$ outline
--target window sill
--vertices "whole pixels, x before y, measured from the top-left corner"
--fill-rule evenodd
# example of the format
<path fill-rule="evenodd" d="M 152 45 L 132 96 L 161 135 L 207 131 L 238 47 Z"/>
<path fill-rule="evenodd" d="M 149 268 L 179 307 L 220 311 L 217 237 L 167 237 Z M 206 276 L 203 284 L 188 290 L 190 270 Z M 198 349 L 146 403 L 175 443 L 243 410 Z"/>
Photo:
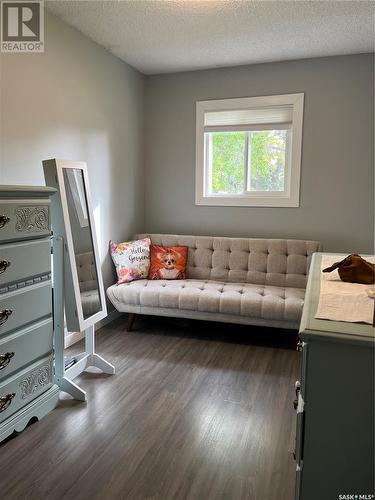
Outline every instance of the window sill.
<path fill-rule="evenodd" d="M 216 206 L 239 207 L 299 207 L 299 199 L 295 199 L 285 196 L 274 196 L 261 197 L 257 196 L 251 197 L 242 196 L 234 197 L 227 197 L 211 196 L 196 197 L 195 205 L 202 206 Z"/>

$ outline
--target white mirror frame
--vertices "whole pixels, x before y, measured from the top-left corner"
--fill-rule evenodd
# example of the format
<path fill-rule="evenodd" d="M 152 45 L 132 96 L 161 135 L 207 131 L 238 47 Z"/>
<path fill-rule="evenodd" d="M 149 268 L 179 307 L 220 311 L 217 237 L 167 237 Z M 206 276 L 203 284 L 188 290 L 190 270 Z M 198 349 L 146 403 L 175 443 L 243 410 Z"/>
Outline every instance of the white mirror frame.
<path fill-rule="evenodd" d="M 54 196 L 52 211 L 52 226 L 54 238 L 60 235 L 64 240 L 64 277 L 55 276 L 56 280 L 64 278 L 64 291 L 66 318 L 68 331 L 73 332 L 77 331 L 82 332 L 107 316 L 106 302 L 96 232 L 86 162 L 77 161 L 52 159 L 43 161 L 43 166 L 46 185 L 57 188 L 59 193 Z M 63 173 L 64 169 L 78 169 L 82 171 L 85 189 L 89 221 L 91 225 L 91 231 L 101 307 L 100 311 L 85 319 L 83 313 L 73 239 L 72 234 Z"/>

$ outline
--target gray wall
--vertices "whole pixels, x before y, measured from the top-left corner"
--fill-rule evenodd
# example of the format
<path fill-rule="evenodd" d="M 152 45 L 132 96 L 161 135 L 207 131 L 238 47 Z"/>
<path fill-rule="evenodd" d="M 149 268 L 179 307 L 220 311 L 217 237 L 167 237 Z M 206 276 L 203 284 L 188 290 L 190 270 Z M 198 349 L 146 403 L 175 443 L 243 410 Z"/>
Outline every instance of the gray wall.
<path fill-rule="evenodd" d="M 373 63 L 372 54 L 324 58 L 153 76 L 147 78 L 145 87 L 146 161 L 146 231 L 251 237 L 275 237 L 304 238 L 321 240 L 326 251 L 359 252 L 372 252 L 374 239 L 373 102 Z M 195 206 L 195 101 L 199 100 L 279 94 L 305 92 L 305 100 L 301 187 L 301 202 L 299 208 L 204 207 Z"/>
<path fill-rule="evenodd" d="M 145 77 L 75 30 L 46 12 L 46 52 L 42 54 L 0 54 L 1 83 L 1 131 L 0 184 L 45 184 L 40 160 L 52 157 L 86 160 L 88 164 L 106 286 L 113 280 L 113 269 L 107 251 L 108 239 L 123 240 L 138 232 L 169 232 L 237 236 L 307 238 L 323 240 L 325 250 L 371 252 L 374 233 L 373 110 L 373 60 L 371 54 L 315 59 Z M 262 95 L 305 91 L 305 109 L 300 208 L 197 207 L 194 203 L 195 151 L 195 100 Z M 142 95 L 145 81 L 145 101 Z M 143 153 L 145 143 L 145 172 Z"/>
<path fill-rule="evenodd" d="M 143 121 L 143 76 L 80 33 L 46 12 L 45 54 L 1 54 L 0 64 L 1 74 L 1 147 L 0 184 L 44 184 L 41 160 L 54 157 L 87 161 L 104 276 L 106 286 L 113 283 L 113 267 L 108 254 L 108 239 L 122 241 L 143 230 L 144 220 Z"/>

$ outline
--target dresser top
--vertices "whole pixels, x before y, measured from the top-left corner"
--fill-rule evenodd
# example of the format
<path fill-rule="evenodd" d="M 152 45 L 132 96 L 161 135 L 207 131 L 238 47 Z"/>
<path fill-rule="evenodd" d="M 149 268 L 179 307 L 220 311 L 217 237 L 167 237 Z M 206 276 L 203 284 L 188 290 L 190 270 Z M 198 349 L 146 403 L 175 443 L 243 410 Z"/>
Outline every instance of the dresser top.
<path fill-rule="evenodd" d="M 317 319 L 315 317 L 319 302 L 321 277 L 321 267 L 322 253 L 315 253 L 312 259 L 305 299 L 302 318 L 300 328 L 300 337 L 305 340 L 314 337 L 318 337 L 322 339 L 332 340 L 332 339 L 350 342 L 360 342 L 373 343 L 375 340 L 375 330 L 372 325 L 363 323 L 355 323 Z M 348 254 L 342 254 L 343 259 Z"/>
<path fill-rule="evenodd" d="M 24 198 L 48 197 L 58 191 L 54 188 L 45 186 L 36 186 L 28 185 L 30 186 L 18 185 L 0 185 L 0 198 L 10 198 L 14 197 L 19 198 L 19 197 Z"/>

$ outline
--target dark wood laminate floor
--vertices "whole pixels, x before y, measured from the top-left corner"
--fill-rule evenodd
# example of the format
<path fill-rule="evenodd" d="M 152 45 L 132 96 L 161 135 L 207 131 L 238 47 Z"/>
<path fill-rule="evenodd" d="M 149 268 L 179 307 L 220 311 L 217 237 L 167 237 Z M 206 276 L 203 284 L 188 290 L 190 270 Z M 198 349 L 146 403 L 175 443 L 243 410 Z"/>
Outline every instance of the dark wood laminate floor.
<path fill-rule="evenodd" d="M 296 335 L 274 330 L 159 318 L 142 318 L 137 321 L 134 333 L 125 333 L 125 318 L 112 323 L 99 332 L 97 346 L 99 352 L 116 365 L 117 372 L 114 378 L 97 373 L 87 373 L 76 380 L 88 393 L 88 404 L 63 399 L 59 407 L 41 421 L 30 426 L 23 433 L 0 446 L 0 496 L 1 500 L 22 499 L 106 499 L 279 500 L 293 500 L 295 466 L 292 457 L 295 419 L 292 403 L 298 368 L 298 356 L 295 347 Z"/>

